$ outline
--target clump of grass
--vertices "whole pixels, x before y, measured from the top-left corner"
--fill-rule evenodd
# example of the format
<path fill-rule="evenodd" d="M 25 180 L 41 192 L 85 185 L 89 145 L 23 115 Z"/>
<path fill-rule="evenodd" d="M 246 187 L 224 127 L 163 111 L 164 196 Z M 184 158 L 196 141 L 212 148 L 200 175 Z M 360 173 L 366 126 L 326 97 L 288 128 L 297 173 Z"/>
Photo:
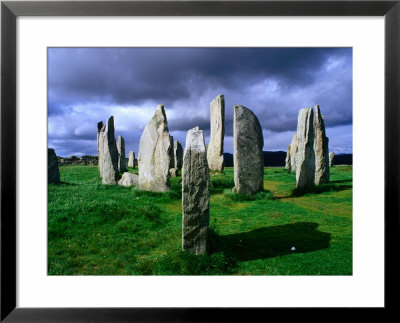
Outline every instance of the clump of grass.
<path fill-rule="evenodd" d="M 266 200 L 272 200 L 275 198 L 274 197 L 273 193 L 267 190 L 264 190 L 264 191 L 257 193 L 253 195 L 236 194 L 231 192 L 227 192 L 229 197 L 234 201 L 247 201 Z"/>

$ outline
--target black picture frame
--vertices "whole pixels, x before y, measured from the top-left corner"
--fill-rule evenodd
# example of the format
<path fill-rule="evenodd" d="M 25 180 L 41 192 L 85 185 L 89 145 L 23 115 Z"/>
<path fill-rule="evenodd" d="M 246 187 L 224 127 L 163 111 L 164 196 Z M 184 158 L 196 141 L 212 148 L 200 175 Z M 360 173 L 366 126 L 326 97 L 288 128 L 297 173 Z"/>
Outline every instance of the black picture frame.
<path fill-rule="evenodd" d="M 1 1 L 1 205 L 1 313 L 0 322 L 112 322 L 149 321 L 153 322 L 222 321 L 237 321 L 247 317 L 245 321 L 254 320 L 268 309 L 220 308 L 58 308 L 16 308 L 16 301 L 16 133 L 16 17 L 21 16 L 384 16 L 385 22 L 385 184 L 385 308 L 374 311 L 381 318 L 382 312 L 396 311 L 399 282 L 399 273 L 395 262 L 398 258 L 400 217 L 399 216 L 399 185 L 400 175 L 399 168 L 400 74 L 400 0 L 360 1 L 275 1 L 257 1 L 77 1 L 64 2 L 54 1 Z M 287 309 L 269 309 L 278 312 Z M 374 315 L 369 311 L 368 316 Z"/>

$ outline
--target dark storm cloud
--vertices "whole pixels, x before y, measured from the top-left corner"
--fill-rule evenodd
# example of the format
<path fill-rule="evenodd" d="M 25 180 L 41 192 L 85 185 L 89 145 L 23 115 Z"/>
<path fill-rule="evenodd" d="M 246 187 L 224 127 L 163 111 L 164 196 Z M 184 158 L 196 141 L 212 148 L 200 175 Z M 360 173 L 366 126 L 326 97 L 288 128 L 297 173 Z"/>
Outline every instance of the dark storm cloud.
<path fill-rule="evenodd" d="M 320 104 L 328 128 L 352 124 L 352 50 L 348 48 L 50 48 L 48 53 L 49 97 L 49 126 L 49 138 L 76 140 L 94 140 L 96 135 L 90 126 L 111 115 L 107 108 L 117 106 L 121 108 L 142 107 L 154 109 L 157 104 L 165 104 L 170 131 L 178 131 L 181 142 L 187 129 L 197 125 L 209 134 L 209 102 L 220 93 L 225 94 L 226 110 L 226 136 L 233 136 L 233 105 L 241 104 L 253 110 L 258 117 L 265 133 L 271 135 L 295 131 L 297 123 L 297 113 L 300 108 Z M 128 124 L 121 115 L 120 122 L 126 122 L 121 134 L 131 137 L 133 126 L 140 134 L 151 115 L 150 114 Z M 63 116 L 67 116 L 70 124 L 69 131 L 62 129 Z M 118 115 L 114 116 L 118 131 Z M 132 141 L 138 143 L 136 136 Z"/>

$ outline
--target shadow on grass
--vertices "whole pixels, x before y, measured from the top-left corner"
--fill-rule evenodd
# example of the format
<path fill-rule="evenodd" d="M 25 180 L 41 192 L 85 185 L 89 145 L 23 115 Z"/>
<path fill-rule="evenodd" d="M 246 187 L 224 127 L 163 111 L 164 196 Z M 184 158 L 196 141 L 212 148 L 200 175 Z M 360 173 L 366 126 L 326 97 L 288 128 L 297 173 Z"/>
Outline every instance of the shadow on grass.
<path fill-rule="evenodd" d="M 292 198 L 301 197 L 307 194 L 320 194 L 328 192 L 337 192 L 345 190 L 352 189 L 352 184 L 342 185 L 338 185 L 333 182 L 329 182 L 331 183 L 323 184 L 319 185 L 309 189 L 296 189 L 298 188 L 293 189 L 291 194 L 286 196 L 276 197 L 276 199 L 281 199 Z"/>
<path fill-rule="evenodd" d="M 330 183 L 347 183 L 352 182 L 352 178 L 350 178 L 348 179 L 338 180 L 330 181 Z"/>
<path fill-rule="evenodd" d="M 237 261 L 245 261 L 269 258 L 295 253 L 303 253 L 328 248 L 331 234 L 317 231 L 318 223 L 309 222 L 296 223 L 276 226 L 266 227 L 250 231 L 227 235 L 221 235 L 210 229 L 209 238 L 210 244 L 209 253 L 222 252 Z M 295 247 L 295 251 L 290 250 Z"/>

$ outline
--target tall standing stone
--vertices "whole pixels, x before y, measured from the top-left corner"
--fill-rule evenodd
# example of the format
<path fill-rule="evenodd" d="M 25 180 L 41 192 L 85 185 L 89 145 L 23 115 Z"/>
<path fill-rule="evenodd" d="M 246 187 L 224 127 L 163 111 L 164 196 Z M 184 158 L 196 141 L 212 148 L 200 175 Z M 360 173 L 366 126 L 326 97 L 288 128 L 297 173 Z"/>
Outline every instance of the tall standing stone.
<path fill-rule="evenodd" d="M 135 153 L 132 151 L 130 151 L 129 154 L 128 167 L 135 168 Z"/>
<path fill-rule="evenodd" d="M 239 194 L 251 195 L 264 190 L 263 189 L 264 163 L 263 153 L 262 151 L 264 143 L 262 129 L 258 119 L 252 111 L 240 105 L 234 106 L 234 179 L 235 187 L 233 188 L 233 192 Z"/>
<path fill-rule="evenodd" d="M 315 184 L 318 185 L 322 183 L 328 183 L 330 178 L 329 165 L 329 140 L 326 136 L 325 129 L 324 120 L 323 116 L 320 111 L 319 105 L 315 105 L 314 124 L 314 141 L 315 163 Z"/>
<path fill-rule="evenodd" d="M 188 131 L 187 136 L 183 160 L 182 177 L 182 250 L 197 254 L 204 254 L 207 249 L 207 242 L 209 219 L 209 207 L 210 201 L 209 186 L 210 184 L 209 171 L 203 133 L 204 132 L 197 127 Z"/>
<path fill-rule="evenodd" d="M 335 156 L 334 152 L 330 152 L 329 155 L 329 167 L 332 167 L 334 162 L 334 156 Z"/>
<path fill-rule="evenodd" d="M 287 155 L 286 153 L 285 164 L 285 169 L 291 170 L 291 165 L 290 150 L 291 146 L 289 145 L 288 144 Z"/>
<path fill-rule="evenodd" d="M 314 187 L 315 167 L 314 138 L 314 128 L 313 124 L 314 120 L 313 112 L 312 108 L 305 108 L 300 110 L 298 115 L 297 136 L 297 148 L 298 150 L 296 154 L 296 187 L 299 189 L 306 189 Z"/>
<path fill-rule="evenodd" d="M 224 143 L 224 134 L 225 104 L 223 95 L 218 95 L 215 99 L 211 101 L 210 106 L 210 141 L 207 148 L 207 158 L 210 171 L 211 170 L 218 171 L 222 171 L 224 167 L 223 145 Z"/>
<path fill-rule="evenodd" d="M 58 162 L 56 155 L 55 150 L 51 148 L 48 148 L 48 183 L 54 183 L 56 184 L 60 182 L 60 175 L 59 171 Z"/>
<path fill-rule="evenodd" d="M 177 140 L 175 141 L 174 142 L 174 168 L 181 170 L 182 169 L 183 157 L 183 149 L 181 143 Z"/>
<path fill-rule="evenodd" d="M 126 167 L 125 148 L 125 144 L 124 137 L 120 136 L 118 136 L 117 144 L 118 158 L 118 168 L 119 172 L 124 172 L 126 171 Z"/>
<path fill-rule="evenodd" d="M 101 168 L 102 184 L 110 184 L 117 185 L 118 167 L 118 153 L 115 138 L 114 119 L 112 115 L 107 121 L 106 125 L 101 129 L 99 137 L 100 156 L 101 164 Z"/>
<path fill-rule="evenodd" d="M 297 171 L 296 170 L 296 162 L 297 144 L 297 135 L 296 132 L 293 136 L 292 141 L 290 145 L 290 170 L 293 172 Z"/>
<path fill-rule="evenodd" d="M 100 174 L 100 178 L 101 176 L 101 160 L 100 153 L 101 155 L 100 148 L 100 135 L 101 131 L 104 126 L 103 122 L 101 121 L 97 123 L 97 143 L 98 161 L 98 166 Z"/>
<path fill-rule="evenodd" d="M 158 192 L 163 192 L 168 191 L 170 187 L 169 174 L 169 169 L 171 161 L 171 151 L 172 149 L 167 120 L 164 108 L 164 105 L 159 105 L 155 111 L 154 115 L 145 128 L 140 139 L 138 164 L 139 172 L 139 189 L 144 190 Z"/>

